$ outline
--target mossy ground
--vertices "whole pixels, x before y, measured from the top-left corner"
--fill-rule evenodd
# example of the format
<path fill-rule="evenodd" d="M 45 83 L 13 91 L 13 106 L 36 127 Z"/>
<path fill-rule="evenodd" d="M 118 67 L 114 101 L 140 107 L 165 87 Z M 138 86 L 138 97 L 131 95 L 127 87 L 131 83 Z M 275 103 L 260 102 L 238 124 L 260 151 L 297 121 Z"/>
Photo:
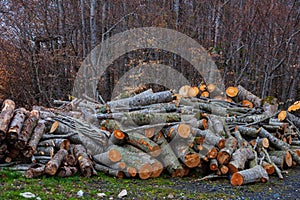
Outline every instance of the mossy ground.
<path fill-rule="evenodd" d="M 257 183 L 244 186 L 236 187 L 231 186 L 228 179 L 222 179 L 206 181 L 199 181 L 197 177 L 174 178 L 164 175 L 158 178 L 145 180 L 135 179 L 117 179 L 100 173 L 92 178 L 85 178 L 78 175 L 69 178 L 49 177 L 43 176 L 39 178 L 31 179 L 27 179 L 19 172 L 4 170 L 0 170 L 0 199 L 25 199 L 19 195 L 23 192 L 30 192 L 43 199 L 79 199 L 77 192 L 81 190 L 85 193 L 80 199 L 102 199 L 96 194 L 103 193 L 107 196 L 101 198 L 106 199 L 112 198 L 116 200 L 118 195 L 123 189 L 127 189 L 128 195 L 123 199 L 167 199 L 171 198 L 176 199 L 300 199 L 300 173 L 298 169 L 292 169 L 285 179 L 280 181 L 275 175 L 270 177 L 270 181 L 266 183 Z"/>

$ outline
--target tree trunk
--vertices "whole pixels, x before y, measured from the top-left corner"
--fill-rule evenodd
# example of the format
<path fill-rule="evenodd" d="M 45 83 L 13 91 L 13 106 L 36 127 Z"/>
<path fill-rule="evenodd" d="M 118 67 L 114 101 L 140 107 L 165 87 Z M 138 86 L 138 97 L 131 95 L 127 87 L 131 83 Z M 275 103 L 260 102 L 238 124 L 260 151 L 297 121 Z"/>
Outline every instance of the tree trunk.
<path fill-rule="evenodd" d="M 234 137 L 230 137 L 226 139 L 226 144 L 224 148 L 220 150 L 217 156 L 217 161 L 218 159 L 219 164 L 224 165 L 226 165 L 230 160 L 233 153 L 237 148 L 238 144 L 236 138 Z"/>

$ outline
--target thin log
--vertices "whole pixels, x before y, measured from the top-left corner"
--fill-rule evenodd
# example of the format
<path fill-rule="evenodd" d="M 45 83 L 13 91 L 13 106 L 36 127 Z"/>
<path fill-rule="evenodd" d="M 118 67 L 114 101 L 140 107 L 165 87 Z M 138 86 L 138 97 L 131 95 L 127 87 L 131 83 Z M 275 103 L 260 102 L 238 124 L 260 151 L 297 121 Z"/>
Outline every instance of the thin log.
<path fill-rule="evenodd" d="M 114 130 L 112 134 L 111 134 L 109 138 L 109 142 L 110 144 L 121 145 L 125 144 L 125 143 L 128 139 L 128 134 L 120 130 Z"/>
<path fill-rule="evenodd" d="M 260 130 L 261 129 L 257 129 L 252 127 L 240 126 L 238 126 L 238 131 L 242 134 L 240 135 L 253 138 L 257 138 L 258 134 Z"/>
<path fill-rule="evenodd" d="M 99 154 L 93 156 L 94 161 L 95 161 L 100 164 L 105 165 L 109 167 L 115 163 L 120 161 L 122 157 L 121 154 L 118 149 L 110 149 L 103 153 Z"/>
<path fill-rule="evenodd" d="M 80 145 L 75 145 L 73 149 L 73 153 L 78 161 L 79 163 L 81 174 L 86 177 L 91 177 L 94 173 L 95 175 L 95 171 L 93 167 L 93 164 L 88 155 L 85 147 L 84 146 L 79 144 Z"/>
<path fill-rule="evenodd" d="M 210 162 L 209 166 L 211 171 L 217 171 L 218 169 L 218 163 L 217 159 L 211 159 Z"/>
<path fill-rule="evenodd" d="M 185 141 L 180 140 L 178 141 L 173 142 L 170 144 L 175 154 L 181 162 L 185 164 L 187 167 L 192 168 L 197 167 L 200 163 L 200 155 L 198 154 L 194 151 L 187 145 Z"/>
<path fill-rule="evenodd" d="M 236 138 L 235 138 L 231 136 L 232 137 L 230 137 L 226 139 L 226 143 L 225 147 L 218 152 L 217 159 L 219 163 L 219 164 L 224 165 L 228 164 L 234 151 L 237 149 L 238 144 Z"/>
<path fill-rule="evenodd" d="M 7 99 L 3 102 L 2 109 L 0 115 L 0 142 L 4 140 L 6 138 L 6 134 L 8 130 L 9 126 L 9 125 L 14 114 L 15 104 L 12 100 L 8 99 Z"/>
<path fill-rule="evenodd" d="M 50 156 L 51 157 L 54 155 L 55 151 L 53 147 L 52 146 L 46 147 L 40 147 L 38 146 L 36 150 L 36 153 L 34 155 Z"/>
<path fill-rule="evenodd" d="M 57 171 L 61 165 L 64 158 L 68 153 L 67 150 L 63 149 L 60 149 L 46 165 L 45 168 L 45 173 L 51 175 L 55 175 Z"/>
<path fill-rule="evenodd" d="M 233 186 L 239 186 L 244 185 L 249 183 L 258 182 L 262 182 L 264 183 L 268 181 L 269 179 L 268 173 L 266 171 L 262 166 L 258 165 L 254 167 L 249 169 L 237 172 L 234 173 L 231 178 L 230 181 Z"/>
<path fill-rule="evenodd" d="M 277 149 L 282 150 L 286 150 L 290 149 L 290 145 L 286 143 L 281 140 L 278 139 L 271 134 L 266 130 L 264 128 L 260 128 L 260 132 L 259 130 L 258 135 L 262 138 L 267 138 L 269 140 L 270 144 L 271 144 Z"/>
<path fill-rule="evenodd" d="M 39 142 L 38 145 L 39 146 L 49 147 L 53 147 L 58 150 L 60 149 L 64 149 L 69 150 L 70 146 L 70 141 L 68 139 L 58 138 L 53 138 L 55 139 L 44 140 Z"/>
<path fill-rule="evenodd" d="M 262 151 L 265 155 L 267 162 L 271 163 L 274 167 L 275 168 L 275 172 L 276 172 L 279 178 L 279 179 L 283 180 L 283 176 L 281 171 L 278 167 L 271 159 L 266 149 L 264 148 L 262 148 Z"/>
<path fill-rule="evenodd" d="M 262 162 L 262 167 L 264 167 L 264 168 L 270 176 L 272 174 L 275 172 L 275 168 L 272 164 L 265 161 Z"/>

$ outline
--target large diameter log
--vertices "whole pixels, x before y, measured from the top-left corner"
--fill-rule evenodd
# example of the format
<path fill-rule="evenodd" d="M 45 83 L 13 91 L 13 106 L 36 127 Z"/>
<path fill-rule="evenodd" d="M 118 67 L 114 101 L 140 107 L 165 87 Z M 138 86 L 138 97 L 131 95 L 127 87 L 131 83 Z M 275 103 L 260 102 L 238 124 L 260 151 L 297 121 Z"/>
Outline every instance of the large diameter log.
<path fill-rule="evenodd" d="M 45 122 L 44 120 L 39 120 L 39 121 L 36 127 L 35 128 L 30 140 L 28 143 L 28 145 L 24 151 L 23 150 L 23 155 L 26 157 L 31 157 L 36 151 L 37 146 L 42 137 L 45 132 L 46 129 Z"/>
<path fill-rule="evenodd" d="M 8 130 L 11 119 L 12 119 L 14 114 L 15 104 L 12 100 L 8 99 L 7 99 L 3 102 L 2 109 L 0 115 L 0 141 L 4 140 L 6 138 L 6 134 Z"/>
<path fill-rule="evenodd" d="M 226 139 L 226 143 L 225 147 L 218 152 L 217 159 L 219 163 L 219 164 L 224 165 L 228 164 L 234 151 L 237 149 L 238 145 L 237 139 L 236 138 L 231 136 L 232 137 L 230 137 Z"/>
<path fill-rule="evenodd" d="M 149 153 L 153 156 L 156 157 L 160 155 L 161 153 L 161 147 L 156 143 L 151 140 L 143 135 L 142 135 L 138 133 L 132 132 L 128 134 L 128 138 L 127 143 L 128 143 L 142 150 L 147 153 Z"/>
<path fill-rule="evenodd" d="M 26 178 L 35 178 L 40 176 L 44 174 L 45 174 L 45 165 L 40 164 L 36 164 L 32 166 L 24 173 L 26 174 L 24 174 Z"/>
<path fill-rule="evenodd" d="M 228 165 L 227 165 L 229 169 L 231 174 L 232 174 L 239 171 L 239 170 L 243 170 L 245 168 L 245 164 L 247 160 L 251 160 L 255 158 L 255 156 L 253 150 L 250 148 L 238 148 L 232 155 L 232 156 L 231 160 Z"/>
<path fill-rule="evenodd" d="M 270 157 L 273 162 L 281 167 L 282 170 L 284 167 L 284 163 L 287 167 L 291 167 L 292 165 L 292 160 L 293 162 L 292 156 L 289 151 L 285 150 L 281 150 L 283 151 L 272 151 L 268 152 Z M 276 160 L 279 160 L 279 162 L 274 161 Z M 275 159 L 272 159 L 273 158 Z"/>
<path fill-rule="evenodd" d="M 22 128 L 24 122 L 26 117 L 27 110 L 24 108 L 18 108 L 20 109 L 16 109 L 14 113 L 15 113 L 13 118 L 10 124 L 7 134 L 7 139 L 11 142 L 15 143 L 17 140 Z"/>
<path fill-rule="evenodd" d="M 30 138 L 32 134 L 34 129 L 36 126 L 38 122 L 39 116 L 39 111 L 35 110 L 32 110 L 29 115 L 29 116 L 25 121 L 23 125 L 22 129 L 19 135 L 18 134 L 18 139 L 15 145 L 18 149 L 23 150 L 26 146 L 26 145 Z"/>
<path fill-rule="evenodd" d="M 250 183 L 259 182 L 267 182 L 269 179 L 268 173 L 266 171 L 262 166 L 258 165 L 254 167 L 249 169 L 237 172 L 234 173 L 231 178 L 230 181 L 233 186 L 239 186 Z"/>
<path fill-rule="evenodd" d="M 91 177 L 95 172 L 92 161 L 90 159 L 84 146 L 79 144 L 80 145 L 75 145 L 73 149 L 73 152 L 75 156 L 79 163 L 80 169 L 81 172 L 83 176 L 87 177 Z"/>
<path fill-rule="evenodd" d="M 142 93 L 133 97 L 129 98 L 122 99 L 114 101 L 111 101 L 107 103 L 107 110 L 113 112 L 117 108 L 123 107 L 126 108 L 130 108 L 138 106 L 151 105 L 149 104 L 163 103 L 172 101 L 172 93 L 169 91 L 162 91 L 164 92 L 150 93 L 151 94 L 147 93 L 142 94 Z"/>
<path fill-rule="evenodd" d="M 164 137 L 162 132 L 157 133 L 152 140 L 155 142 L 159 145 L 161 149 L 161 153 L 159 157 L 158 156 L 159 160 L 163 163 L 163 165 L 167 170 L 172 177 L 184 176 L 184 170 L 177 157 L 173 151 L 170 145 Z"/>
<path fill-rule="evenodd" d="M 45 173 L 51 175 L 55 175 L 57 171 L 61 165 L 64 158 L 68 153 L 67 150 L 63 149 L 60 149 L 46 165 L 45 168 Z"/>
<path fill-rule="evenodd" d="M 118 178 L 121 179 L 124 177 L 124 173 L 123 171 L 111 168 L 104 165 L 98 164 L 99 163 L 95 164 L 95 168 L 96 170 L 104 173 L 105 174 L 107 174 Z"/>
<path fill-rule="evenodd" d="M 94 161 L 100 164 L 105 165 L 109 167 L 115 163 L 120 161 L 122 157 L 121 154 L 118 149 L 110 149 L 103 153 L 99 154 L 93 156 Z"/>
<path fill-rule="evenodd" d="M 190 125 L 184 123 L 180 123 L 180 124 L 175 125 L 167 128 L 164 132 L 165 138 L 167 138 L 169 142 L 170 141 L 177 139 L 186 139 L 190 136 L 191 132 L 191 128 Z"/>

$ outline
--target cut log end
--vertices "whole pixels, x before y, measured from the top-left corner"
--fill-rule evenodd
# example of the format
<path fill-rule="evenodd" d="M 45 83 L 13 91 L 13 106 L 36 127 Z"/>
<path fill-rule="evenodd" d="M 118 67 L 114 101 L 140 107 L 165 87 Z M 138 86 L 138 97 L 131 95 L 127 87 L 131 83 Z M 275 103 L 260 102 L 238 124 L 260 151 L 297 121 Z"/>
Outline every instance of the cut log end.
<path fill-rule="evenodd" d="M 187 167 L 192 168 L 197 167 L 200 163 L 200 158 L 199 154 L 195 153 L 191 153 L 193 154 L 187 154 L 185 157 L 184 163 Z"/>
<path fill-rule="evenodd" d="M 207 91 L 203 91 L 201 94 L 201 98 L 202 97 L 208 98 L 210 95 L 211 94 Z"/>
<path fill-rule="evenodd" d="M 148 138 L 152 138 L 154 136 L 155 132 L 155 128 L 148 128 L 144 130 L 144 135 Z"/>
<path fill-rule="evenodd" d="M 227 88 L 226 91 L 227 96 L 232 98 L 237 96 L 238 92 L 238 88 L 233 86 L 231 86 Z"/>
<path fill-rule="evenodd" d="M 280 111 L 278 115 L 278 119 L 281 121 L 284 121 L 286 119 L 287 115 L 287 111 Z"/>
<path fill-rule="evenodd" d="M 142 165 L 139 170 L 138 173 L 140 178 L 142 179 L 146 179 L 150 178 L 150 177 L 152 173 L 152 168 L 150 164 L 146 163 L 147 164 Z"/>
<path fill-rule="evenodd" d="M 191 127 L 189 125 L 182 123 L 183 124 L 179 124 L 178 127 L 177 132 L 178 130 L 179 135 L 183 138 L 188 138 L 191 132 Z"/>
<path fill-rule="evenodd" d="M 156 178 L 154 177 L 159 177 L 161 174 L 163 170 L 163 166 L 161 162 L 157 161 L 155 162 L 151 165 L 152 167 L 152 172 L 151 177 Z"/>
<path fill-rule="evenodd" d="M 153 146 L 150 153 L 153 157 L 158 157 L 161 153 L 162 151 L 160 146 Z"/>
<path fill-rule="evenodd" d="M 230 181 L 233 186 L 241 186 L 242 185 L 244 181 L 243 180 L 243 176 L 242 175 L 238 173 L 234 173 L 231 178 Z"/>
<path fill-rule="evenodd" d="M 253 108 L 254 106 L 252 102 L 248 100 L 242 100 L 241 104 L 245 107 L 249 108 Z"/>
<path fill-rule="evenodd" d="M 122 157 L 119 151 L 114 149 L 113 149 L 108 152 L 108 156 L 110 160 L 110 161 L 115 162 L 116 162 L 120 161 Z"/>
<path fill-rule="evenodd" d="M 191 97 L 195 97 L 199 94 L 199 90 L 198 87 L 197 87 L 193 86 L 195 87 L 190 87 L 188 91 L 188 96 Z"/>

